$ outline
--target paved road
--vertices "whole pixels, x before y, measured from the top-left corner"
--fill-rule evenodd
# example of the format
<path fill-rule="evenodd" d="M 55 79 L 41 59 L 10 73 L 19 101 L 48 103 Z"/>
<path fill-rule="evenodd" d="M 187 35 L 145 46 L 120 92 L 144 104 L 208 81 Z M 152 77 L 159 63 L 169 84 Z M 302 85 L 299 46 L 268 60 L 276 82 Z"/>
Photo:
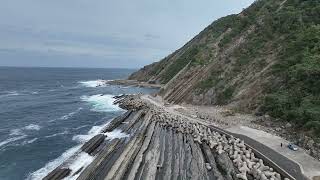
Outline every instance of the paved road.
<path fill-rule="evenodd" d="M 244 135 L 233 133 L 232 133 L 216 127 L 213 127 L 228 134 L 232 135 L 241 139 L 245 141 L 245 143 L 257 150 L 270 159 L 287 172 L 297 180 L 308 180 L 302 173 L 299 165 L 286 157 L 282 155 L 270 148 L 263 144 Z"/>
<path fill-rule="evenodd" d="M 290 174 L 298 180 L 307 180 L 307 179 L 302 173 L 299 165 L 291 160 L 282 155 L 270 148 L 246 136 L 238 134 L 231 133 L 231 134 L 244 140 L 247 144 L 251 146 L 266 156 L 274 162 L 279 166 Z"/>

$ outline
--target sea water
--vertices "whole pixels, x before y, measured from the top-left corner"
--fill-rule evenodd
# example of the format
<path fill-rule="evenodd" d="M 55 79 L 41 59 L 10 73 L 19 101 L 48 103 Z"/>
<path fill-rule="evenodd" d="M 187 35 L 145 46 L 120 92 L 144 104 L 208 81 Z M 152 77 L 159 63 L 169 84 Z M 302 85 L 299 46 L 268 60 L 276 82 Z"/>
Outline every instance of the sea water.
<path fill-rule="evenodd" d="M 126 78 L 134 70 L 120 69 L 84 69 L 62 68 L 16 68 L 0 67 L 0 180 L 40 179 L 78 151 L 82 144 L 101 131 L 102 127 L 108 123 L 113 118 L 125 112 L 117 106 L 113 104 L 113 95 L 140 93 L 151 93 L 157 91 L 156 89 L 118 86 L 105 84 L 105 80 L 120 79 Z M 80 166 L 86 165 L 92 161 L 92 158 L 86 154 L 79 154 L 76 163 L 70 164 L 70 168 L 76 169 Z M 125 138 L 127 135 L 117 130 L 108 134 L 108 138 Z"/>

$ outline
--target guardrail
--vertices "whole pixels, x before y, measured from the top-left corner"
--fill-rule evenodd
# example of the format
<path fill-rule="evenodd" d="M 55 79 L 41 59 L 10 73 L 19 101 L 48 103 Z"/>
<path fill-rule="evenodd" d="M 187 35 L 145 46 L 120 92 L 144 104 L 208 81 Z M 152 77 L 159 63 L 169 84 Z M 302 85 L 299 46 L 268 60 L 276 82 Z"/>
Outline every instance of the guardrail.
<path fill-rule="evenodd" d="M 267 165 L 270 167 L 271 167 L 277 172 L 284 178 L 287 178 L 291 180 L 296 180 L 296 178 L 295 178 L 291 175 L 285 170 L 278 165 L 273 161 L 262 153 L 256 149 L 249 145 L 245 142 L 245 144 L 248 148 L 252 149 L 253 153 L 257 156 L 255 157 L 262 159 L 265 163 Z M 215 131 L 221 134 L 223 134 L 227 136 L 227 137 L 231 137 L 231 136 L 235 137 L 237 135 L 233 133 L 232 134 L 234 135 L 232 135 L 224 130 L 221 129 L 212 125 L 210 125 L 210 129 L 211 128 Z"/>

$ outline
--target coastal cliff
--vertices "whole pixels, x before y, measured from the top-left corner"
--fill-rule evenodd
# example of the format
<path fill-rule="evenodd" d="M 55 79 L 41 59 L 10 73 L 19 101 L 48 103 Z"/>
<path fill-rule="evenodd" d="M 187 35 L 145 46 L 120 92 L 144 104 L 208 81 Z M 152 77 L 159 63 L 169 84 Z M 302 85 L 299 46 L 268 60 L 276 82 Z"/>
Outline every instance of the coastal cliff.
<path fill-rule="evenodd" d="M 197 105 L 227 105 L 238 111 L 262 114 L 267 113 L 273 117 L 291 122 L 309 133 L 319 135 L 320 131 L 320 13 L 320 2 L 316 0 L 305 1 L 301 0 L 258 0 L 241 13 L 227 16 L 215 21 L 182 47 L 162 60 L 146 66 L 131 75 L 129 79 L 164 85 L 160 93 L 166 101 L 174 103 L 185 103 Z"/>

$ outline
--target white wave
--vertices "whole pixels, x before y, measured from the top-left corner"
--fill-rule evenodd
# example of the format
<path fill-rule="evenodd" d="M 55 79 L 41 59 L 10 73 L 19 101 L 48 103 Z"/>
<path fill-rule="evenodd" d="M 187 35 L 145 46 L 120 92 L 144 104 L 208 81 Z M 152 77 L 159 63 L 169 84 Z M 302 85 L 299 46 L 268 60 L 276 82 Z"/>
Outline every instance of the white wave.
<path fill-rule="evenodd" d="M 101 112 L 106 112 L 119 111 L 122 109 L 118 107 L 119 106 L 113 104 L 113 103 L 115 100 L 112 95 L 108 95 L 98 94 L 97 95 L 87 96 L 82 96 L 81 99 L 82 100 L 86 102 L 87 102 L 93 106 L 92 111 Z"/>
<path fill-rule="evenodd" d="M 72 138 L 72 140 L 82 143 L 85 143 L 86 142 L 96 135 L 102 132 L 103 128 L 109 124 L 111 122 L 107 122 L 107 123 L 100 126 L 94 126 L 90 129 L 86 135 L 77 135 Z"/>
<path fill-rule="evenodd" d="M 19 128 L 10 130 L 10 132 L 9 136 L 14 136 L 16 137 L 12 137 L 2 142 L 0 142 L 0 146 L 6 145 L 6 144 L 14 142 L 27 137 L 26 132 L 25 134 L 24 130 L 36 130 L 36 131 L 40 130 L 41 127 L 39 125 L 31 124 L 22 128 Z M 23 145 L 32 143 L 38 139 L 37 138 L 27 141 L 26 139 L 25 141 L 21 143 Z"/>
<path fill-rule="evenodd" d="M 34 138 L 26 142 L 29 144 L 35 142 L 37 139 L 38 141 L 38 138 Z"/>
<path fill-rule="evenodd" d="M 110 122 L 107 123 L 100 126 L 94 126 L 89 130 L 87 135 L 82 135 L 74 136 L 73 139 L 81 143 L 77 146 L 72 148 L 63 153 L 61 156 L 54 160 L 48 163 L 42 168 L 32 173 L 28 176 L 27 180 L 36 180 L 44 178 L 45 176 L 53 170 L 75 154 L 77 153 L 77 152 L 84 143 L 96 135 L 100 133 L 101 133 L 102 129 Z M 73 173 L 77 171 L 79 166 L 80 167 L 89 165 L 92 161 L 94 157 L 81 153 L 80 152 L 72 162 L 71 161 L 70 168 Z M 72 177 L 67 177 L 67 180 L 75 179 L 79 176 L 74 176 Z M 62 133 L 59 133 L 49 136 L 45 136 L 48 137 L 53 137 L 62 134 Z M 64 133 L 68 133 L 66 132 L 62 132 Z"/>
<path fill-rule="evenodd" d="M 25 130 L 33 130 L 37 131 L 41 129 L 42 128 L 38 125 L 34 124 L 30 124 L 22 128 L 19 128 L 10 130 L 10 132 L 9 136 L 19 136 L 14 138 L 25 137 L 26 137 L 26 135 L 24 131 Z"/>
<path fill-rule="evenodd" d="M 8 139 L 4 141 L 0 142 L 0 147 L 12 142 L 17 141 L 26 137 L 26 135 L 21 135 L 23 136 L 13 137 Z"/>
<path fill-rule="evenodd" d="M 41 129 L 41 126 L 35 124 L 31 124 L 29 125 L 24 127 L 24 129 L 29 130 L 36 130 L 37 131 Z"/>
<path fill-rule="evenodd" d="M 7 94 L 11 96 L 17 96 L 21 94 L 16 91 L 12 91 Z"/>
<path fill-rule="evenodd" d="M 65 178 L 62 180 L 76 180 L 79 176 L 81 173 L 80 171 L 76 176 L 72 176 L 72 174 L 76 172 L 81 168 L 83 168 L 82 170 L 83 172 L 84 168 L 88 166 L 94 159 L 94 157 L 93 157 L 88 154 L 84 152 L 82 152 L 78 154 L 75 159 L 73 159 L 71 163 L 67 166 L 71 169 L 71 175 Z M 74 137 L 73 139 L 75 140 L 79 140 L 83 143 L 87 141 L 97 134 L 101 133 L 102 130 L 108 123 L 105 124 L 100 126 L 94 126 L 88 133 L 88 135 L 79 135 Z M 103 134 L 107 135 L 107 139 L 112 140 L 110 139 L 123 138 L 129 137 L 129 135 L 125 133 L 124 133 L 120 130 L 117 129 L 111 132 L 105 133 Z"/>
<path fill-rule="evenodd" d="M 80 152 L 76 157 L 68 166 L 71 170 L 71 172 L 69 176 L 64 178 L 63 180 L 76 180 L 84 169 L 94 160 L 94 157 L 93 157 L 88 154 L 84 152 Z M 72 174 L 73 174 L 79 170 L 79 169 L 83 168 L 81 172 L 80 172 L 76 175 L 72 176 Z"/>
<path fill-rule="evenodd" d="M 30 140 L 26 140 L 21 143 L 21 145 L 31 144 L 32 143 L 38 140 L 38 138 L 34 138 Z"/>
<path fill-rule="evenodd" d="M 116 129 L 111 132 L 104 133 L 107 137 L 108 140 L 117 139 L 125 138 L 129 137 L 129 134 L 124 133 L 120 130 L 118 129 Z"/>
<path fill-rule="evenodd" d="M 39 93 L 38 91 L 34 91 L 30 93 L 34 95 L 36 94 L 40 94 Z"/>
<path fill-rule="evenodd" d="M 10 134 L 8 135 L 13 136 L 18 136 L 26 134 L 22 131 L 25 130 L 33 130 L 37 131 L 41 129 L 41 126 L 34 124 L 30 124 L 22 128 L 14 129 L 10 130 Z"/>
<path fill-rule="evenodd" d="M 27 180 L 36 180 L 44 178 L 48 173 L 49 173 L 68 159 L 72 157 L 86 141 L 90 140 L 91 138 L 100 133 L 105 126 L 108 125 L 109 122 L 106 123 L 100 126 L 94 126 L 89 130 L 87 135 L 78 135 L 73 137 L 73 140 L 80 142 L 80 145 L 79 145 L 68 150 L 61 155 L 61 156 L 54 160 L 48 163 L 42 168 L 32 173 L 28 176 Z M 79 167 L 85 166 L 89 165 L 92 161 L 94 157 L 81 153 L 79 153 L 70 165 L 70 169 L 75 172 L 79 169 Z M 79 176 L 75 176 L 71 177 L 67 177 L 66 179 L 68 180 L 75 179 Z M 52 138 L 55 135 L 51 135 Z M 48 137 L 50 136 L 45 136 Z"/>
<path fill-rule="evenodd" d="M 78 151 L 82 145 L 96 135 L 101 133 L 104 127 L 106 127 L 110 122 L 110 121 L 100 126 L 94 126 L 89 130 L 87 135 L 78 135 L 73 137 L 73 140 L 80 142 L 80 145 L 79 145 L 68 150 L 61 155 L 61 156 L 54 160 L 48 163 L 42 168 L 32 173 L 28 176 L 27 180 L 34 180 L 43 179 L 46 175 L 52 171 L 68 159 L 69 163 L 67 165 L 71 170 L 72 171 L 70 176 L 69 176 L 63 179 L 66 180 L 73 180 L 77 179 L 81 172 L 74 176 L 72 176 L 72 173 L 73 174 L 78 171 L 81 167 L 85 167 L 82 170 L 82 171 L 93 161 L 95 157 L 93 157 L 88 154 L 84 152 L 80 152 Z M 111 132 L 105 133 L 103 134 L 107 135 L 107 139 L 124 138 L 129 137 L 129 135 L 125 133 L 121 132 L 121 130 L 117 129 L 115 129 L 115 130 Z M 80 154 L 75 154 L 78 152 Z"/>
<path fill-rule="evenodd" d="M 68 134 L 69 132 L 68 131 L 64 131 L 64 132 L 52 134 L 52 135 L 45 136 L 45 138 L 49 138 L 54 137 L 61 135 Z"/>
<path fill-rule="evenodd" d="M 81 129 L 85 127 L 88 127 L 90 125 L 82 125 L 84 126 L 75 127 L 77 128 L 73 128 L 71 129 L 77 130 Z"/>
<path fill-rule="evenodd" d="M 79 83 L 85 86 L 86 87 L 93 87 L 91 88 L 100 87 L 106 87 L 107 85 L 108 80 L 104 80 L 98 79 L 100 80 L 85 81 L 80 81 Z"/>
<path fill-rule="evenodd" d="M 60 156 L 52 161 L 48 162 L 45 166 L 38 170 L 28 175 L 27 180 L 36 180 L 43 179 L 46 175 L 52 171 L 60 165 L 66 160 L 76 153 L 79 149 L 82 146 L 80 145 L 69 149 Z"/>
<path fill-rule="evenodd" d="M 4 94 L 0 95 L 0 97 L 4 97 L 13 96 L 17 96 L 22 95 L 16 91 L 7 91 L 6 94 Z"/>
<path fill-rule="evenodd" d="M 25 134 L 23 133 L 22 129 L 12 129 L 11 131 L 10 129 L 10 134 L 8 135 L 13 136 L 21 136 Z"/>
<path fill-rule="evenodd" d="M 72 117 L 76 114 L 82 110 L 82 108 L 79 108 L 75 111 L 70 113 L 59 118 L 61 120 L 66 120 Z"/>
<path fill-rule="evenodd" d="M 68 159 L 72 157 L 80 148 L 84 143 L 96 135 L 100 133 L 101 133 L 102 129 L 110 122 L 107 122 L 107 123 L 100 126 L 94 126 L 89 130 L 87 135 L 82 135 L 74 136 L 73 139 L 74 140 L 81 142 L 79 145 L 70 149 L 65 152 L 59 157 L 52 161 L 48 163 L 42 168 L 32 173 L 28 176 L 27 180 L 35 180 L 42 179 L 49 173 Z M 75 161 L 71 161 L 74 162 L 70 164 L 71 171 L 72 170 L 74 170 L 81 166 L 89 165 L 90 163 L 93 159 L 93 157 L 89 157 L 82 153 L 81 152 L 78 156 L 77 154 Z M 51 136 L 52 137 L 59 135 L 59 133 L 52 135 Z M 68 178 L 73 178 L 78 176 L 73 176 L 75 177 L 70 177 Z M 46 137 L 50 137 L 50 136 L 46 136 Z M 77 161 L 79 160 L 80 162 Z"/>

